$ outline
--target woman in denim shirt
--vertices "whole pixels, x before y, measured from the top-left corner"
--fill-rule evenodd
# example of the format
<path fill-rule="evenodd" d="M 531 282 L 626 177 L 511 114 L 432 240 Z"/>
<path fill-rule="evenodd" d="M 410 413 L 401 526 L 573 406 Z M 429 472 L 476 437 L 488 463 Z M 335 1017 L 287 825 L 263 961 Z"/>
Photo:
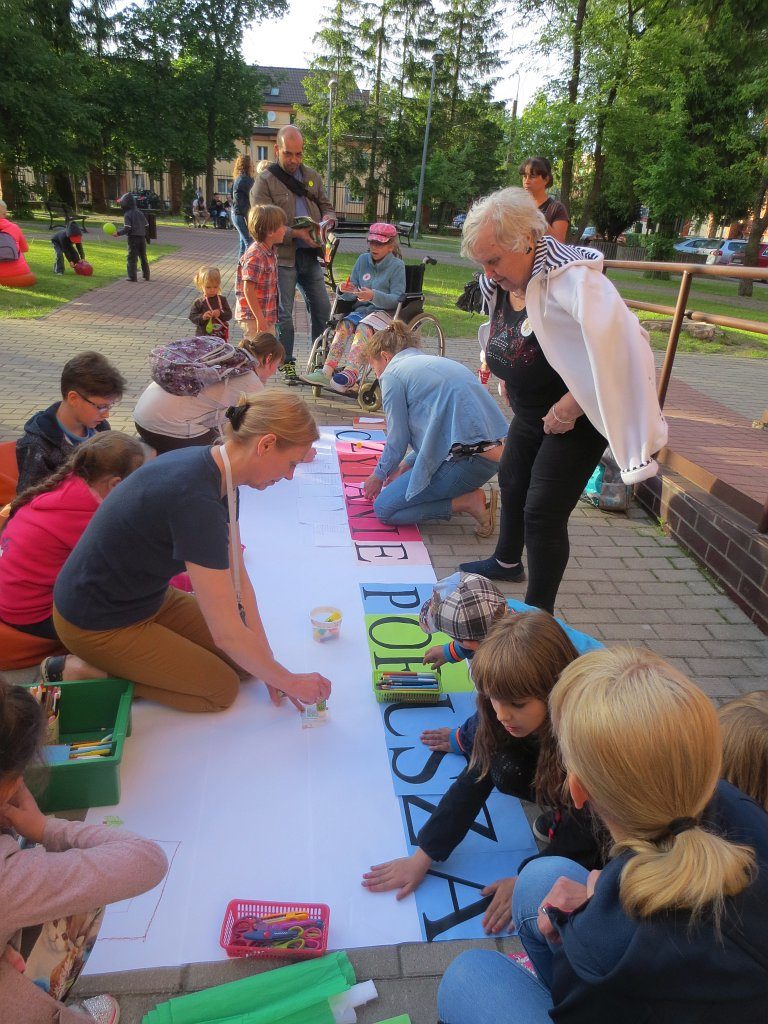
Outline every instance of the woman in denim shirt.
<path fill-rule="evenodd" d="M 397 320 L 388 327 L 374 335 L 366 346 L 366 356 L 381 382 L 383 403 L 388 425 L 388 438 L 377 467 L 364 484 L 365 497 L 374 501 L 374 510 L 380 521 L 399 525 L 431 519 L 450 519 L 453 513 L 467 513 L 477 521 L 476 535 L 490 537 L 495 525 L 495 491 L 491 491 L 491 500 L 487 505 L 483 485 L 496 474 L 508 424 L 493 400 L 471 371 L 459 363 L 446 358 L 427 355 L 416 348 L 418 338 Z"/>

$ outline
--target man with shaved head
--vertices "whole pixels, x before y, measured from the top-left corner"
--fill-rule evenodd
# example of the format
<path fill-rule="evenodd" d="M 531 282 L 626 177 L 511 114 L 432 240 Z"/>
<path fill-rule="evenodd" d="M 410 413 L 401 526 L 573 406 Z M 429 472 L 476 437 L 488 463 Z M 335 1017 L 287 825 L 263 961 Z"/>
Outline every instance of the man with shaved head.
<path fill-rule="evenodd" d="M 290 227 L 296 218 L 308 217 L 329 229 L 337 220 L 333 208 L 324 191 L 321 174 L 302 163 L 304 142 L 300 131 L 291 125 L 280 128 L 276 137 L 276 160 L 257 176 L 250 194 L 251 205 L 273 204 L 280 207 L 286 214 L 288 226 L 284 240 L 278 247 L 278 279 L 280 296 L 278 326 L 280 340 L 287 354 L 282 369 L 286 384 L 298 384 L 295 368 L 293 312 L 295 289 L 297 285 L 301 288 L 310 313 L 312 338 L 316 338 L 324 329 L 330 313 L 330 303 L 324 280 L 323 266 L 317 261 L 322 249 L 312 238 L 309 230 Z"/>

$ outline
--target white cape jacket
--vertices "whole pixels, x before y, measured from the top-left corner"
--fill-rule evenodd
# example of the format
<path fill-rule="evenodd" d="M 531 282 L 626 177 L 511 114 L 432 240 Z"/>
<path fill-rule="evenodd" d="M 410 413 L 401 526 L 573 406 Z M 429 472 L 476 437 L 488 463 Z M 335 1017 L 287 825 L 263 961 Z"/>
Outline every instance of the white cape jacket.
<path fill-rule="evenodd" d="M 547 234 L 537 242 L 533 274 L 526 291 L 527 315 L 546 359 L 560 376 L 592 424 L 608 441 L 625 484 L 634 484 L 655 475 L 659 467 L 652 456 L 667 443 L 668 429 L 657 399 L 654 361 L 648 335 L 602 271 L 603 255 L 596 250 L 561 243 Z M 498 292 L 496 284 L 482 275 L 479 280 L 489 314 L 489 321 L 481 326 L 477 337 L 484 352 Z"/>

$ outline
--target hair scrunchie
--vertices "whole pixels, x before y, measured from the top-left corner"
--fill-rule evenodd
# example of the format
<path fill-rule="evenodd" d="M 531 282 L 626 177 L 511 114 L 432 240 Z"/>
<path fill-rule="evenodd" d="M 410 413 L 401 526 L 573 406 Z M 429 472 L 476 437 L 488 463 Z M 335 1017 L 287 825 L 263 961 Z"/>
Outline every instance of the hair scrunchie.
<path fill-rule="evenodd" d="M 232 425 L 233 430 L 237 431 L 241 426 L 246 413 L 248 409 L 248 404 L 246 403 L 236 406 L 231 406 L 226 409 L 225 414 L 226 417 Z"/>
<path fill-rule="evenodd" d="M 679 817 L 671 821 L 661 833 L 654 838 L 653 842 L 659 842 L 671 836 L 677 836 L 686 831 L 699 827 L 699 821 L 692 817 Z"/>

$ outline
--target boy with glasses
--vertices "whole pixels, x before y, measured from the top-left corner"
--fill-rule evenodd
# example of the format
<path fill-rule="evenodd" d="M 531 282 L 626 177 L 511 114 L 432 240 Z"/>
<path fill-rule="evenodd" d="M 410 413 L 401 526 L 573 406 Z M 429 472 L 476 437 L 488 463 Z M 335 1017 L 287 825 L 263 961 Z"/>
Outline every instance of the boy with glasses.
<path fill-rule="evenodd" d="M 15 446 L 19 471 L 18 492 L 39 483 L 57 469 L 68 457 L 74 447 L 98 431 L 110 430 L 108 420 L 112 408 L 121 400 L 126 384 L 124 377 L 102 354 L 92 351 L 79 354 L 65 364 L 61 377 L 62 400 L 35 414 L 25 424 L 24 433 Z"/>

